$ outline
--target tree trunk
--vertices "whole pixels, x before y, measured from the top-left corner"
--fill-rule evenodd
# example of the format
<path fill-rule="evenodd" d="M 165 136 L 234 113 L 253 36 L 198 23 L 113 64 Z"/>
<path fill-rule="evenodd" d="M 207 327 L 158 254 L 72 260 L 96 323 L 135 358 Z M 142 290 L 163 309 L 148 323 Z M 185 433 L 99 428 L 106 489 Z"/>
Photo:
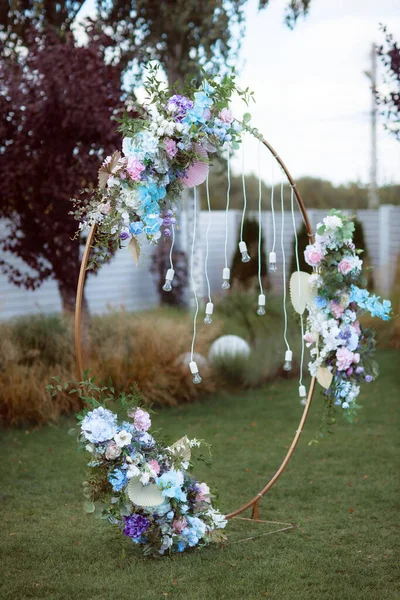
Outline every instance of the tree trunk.
<path fill-rule="evenodd" d="M 58 281 L 57 283 L 59 292 L 61 297 L 62 305 L 63 312 L 70 314 L 74 314 L 75 310 L 76 300 L 76 287 L 70 285 L 63 282 Z M 86 317 L 89 313 L 87 300 L 84 290 L 82 301 L 82 315 Z"/>

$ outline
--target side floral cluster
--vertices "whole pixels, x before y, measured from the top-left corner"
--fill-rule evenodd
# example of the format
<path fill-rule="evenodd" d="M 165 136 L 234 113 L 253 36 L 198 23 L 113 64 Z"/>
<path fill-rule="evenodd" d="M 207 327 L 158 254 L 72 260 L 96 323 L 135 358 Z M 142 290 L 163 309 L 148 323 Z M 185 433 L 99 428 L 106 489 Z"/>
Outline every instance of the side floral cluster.
<path fill-rule="evenodd" d="M 158 555 L 173 552 L 178 552 L 224 538 L 218 530 L 223 529 L 227 522 L 224 516 L 212 506 L 212 496 L 208 484 L 198 482 L 191 474 L 192 466 L 190 460 L 192 449 L 201 445 L 197 439 L 189 440 L 186 436 L 171 446 L 163 447 L 149 432 L 151 421 L 149 413 L 140 408 L 128 411 L 128 420 L 119 423 L 117 414 L 101 405 L 81 416 L 79 424 L 80 432 L 79 443 L 91 456 L 89 463 L 90 473 L 84 490 L 87 500 L 88 512 L 93 512 L 98 504 L 102 518 L 119 528 L 124 535 L 143 548 L 145 554 Z"/>
<path fill-rule="evenodd" d="M 363 288 L 366 282 L 362 274 L 361 250 L 356 249 L 353 240 L 354 224 L 351 219 L 339 211 L 333 209 L 318 226 L 314 244 L 308 245 L 304 253 L 306 262 L 315 269 L 310 278 L 310 284 L 316 293 L 314 299 L 308 306 L 307 329 L 304 337 L 308 347 L 312 347 L 310 352 L 312 359 L 309 365 L 310 375 L 318 377 L 321 369 L 327 369 L 333 378 L 325 393 L 329 402 L 342 408 L 345 416 L 352 422 L 359 407 L 356 402 L 362 382 L 371 382 L 378 374 L 377 366 L 372 357 L 375 347 L 374 331 L 362 326 L 360 319 L 365 312 L 386 320 L 390 319 L 391 305 L 388 300 L 383 300 Z"/>

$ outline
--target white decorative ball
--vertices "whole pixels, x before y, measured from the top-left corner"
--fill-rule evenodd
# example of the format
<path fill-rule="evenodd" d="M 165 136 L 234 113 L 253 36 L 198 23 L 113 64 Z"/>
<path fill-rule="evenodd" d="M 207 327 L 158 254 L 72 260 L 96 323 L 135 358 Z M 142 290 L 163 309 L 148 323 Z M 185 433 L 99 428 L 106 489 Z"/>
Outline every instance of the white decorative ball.
<path fill-rule="evenodd" d="M 228 355 L 233 356 L 243 355 L 241 356 L 247 357 L 251 354 L 251 349 L 248 343 L 241 337 L 234 335 L 225 335 L 215 340 L 212 344 L 209 351 L 209 361 L 219 357 Z"/>

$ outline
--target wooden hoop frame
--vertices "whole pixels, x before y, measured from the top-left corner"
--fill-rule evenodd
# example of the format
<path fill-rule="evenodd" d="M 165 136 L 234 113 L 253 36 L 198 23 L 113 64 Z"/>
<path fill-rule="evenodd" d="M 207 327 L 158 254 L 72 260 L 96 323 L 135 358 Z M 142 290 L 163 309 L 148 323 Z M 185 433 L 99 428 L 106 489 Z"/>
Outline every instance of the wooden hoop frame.
<path fill-rule="evenodd" d="M 298 442 L 308 415 L 314 392 L 316 379 L 313 376 L 310 386 L 305 406 L 300 421 L 299 425 L 289 449 L 279 467 L 258 494 L 246 503 L 227 515 L 226 518 L 230 519 L 237 516 L 252 507 L 252 519 L 259 522 L 258 505 L 260 500 L 271 488 L 276 482 L 284 470 L 293 454 Z M 97 225 L 93 225 L 90 230 L 82 258 L 79 275 L 76 298 L 75 319 L 75 341 L 76 361 L 79 378 L 84 373 L 82 353 L 81 322 L 82 320 L 82 301 L 88 261 Z M 311 244 L 314 240 L 313 234 L 304 203 L 301 196 L 291 175 L 285 164 L 272 146 L 264 139 L 260 140 L 273 156 L 278 163 L 285 174 L 294 192 L 298 206 L 304 221 Z"/>

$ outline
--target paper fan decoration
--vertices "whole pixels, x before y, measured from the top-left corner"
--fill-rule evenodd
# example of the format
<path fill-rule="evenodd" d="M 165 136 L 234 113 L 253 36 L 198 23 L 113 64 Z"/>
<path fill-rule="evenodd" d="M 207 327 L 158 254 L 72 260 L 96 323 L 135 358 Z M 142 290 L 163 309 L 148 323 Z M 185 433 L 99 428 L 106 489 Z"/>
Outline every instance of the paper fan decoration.
<path fill-rule="evenodd" d="M 133 477 L 129 482 L 127 488 L 127 494 L 132 503 L 136 505 L 145 507 L 161 505 L 165 499 L 161 491 L 156 484 L 149 484 L 145 486 L 141 483 L 138 477 Z"/>
<path fill-rule="evenodd" d="M 309 273 L 297 271 L 291 275 L 290 282 L 290 296 L 292 304 L 296 312 L 300 314 L 304 313 L 307 304 L 311 302 L 314 296 L 314 294 L 309 285 Z"/>
<path fill-rule="evenodd" d="M 191 166 L 186 169 L 185 174 L 180 180 L 185 185 L 183 186 L 190 188 L 202 184 L 206 179 L 209 172 L 208 154 L 204 148 L 197 143 L 194 148 L 196 153 L 203 157 L 204 157 L 204 161 L 196 160 Z"/>
<path fill-rule="evenodd" d="M 329 369 L 325 367 L 319 367 L 318 371 L 317 372 L 317 380 L 320 385 L 325 389 L 327 389 L 330 387 L 333 377 L 333 375 Z"/>
<path fill-rule="evenodd" d="M 109 177 L 118 172 L 122 166 L 123 162 L 121 159 L 121 154 L 119 151 L 115 151 L 111 156 L 106 158 L 99 169 L 98 174 L 99 188 L 103 189 L 106 187 Z"/>
<path fill-rule="evenodd" d="M 172 444 L 170 448 L 174 455 L 180 457 L 184 462 L 189 462 L 191 457 L 191 451 L 189 441 L 186 435 L 180 439 L 173 444 Z"/>

